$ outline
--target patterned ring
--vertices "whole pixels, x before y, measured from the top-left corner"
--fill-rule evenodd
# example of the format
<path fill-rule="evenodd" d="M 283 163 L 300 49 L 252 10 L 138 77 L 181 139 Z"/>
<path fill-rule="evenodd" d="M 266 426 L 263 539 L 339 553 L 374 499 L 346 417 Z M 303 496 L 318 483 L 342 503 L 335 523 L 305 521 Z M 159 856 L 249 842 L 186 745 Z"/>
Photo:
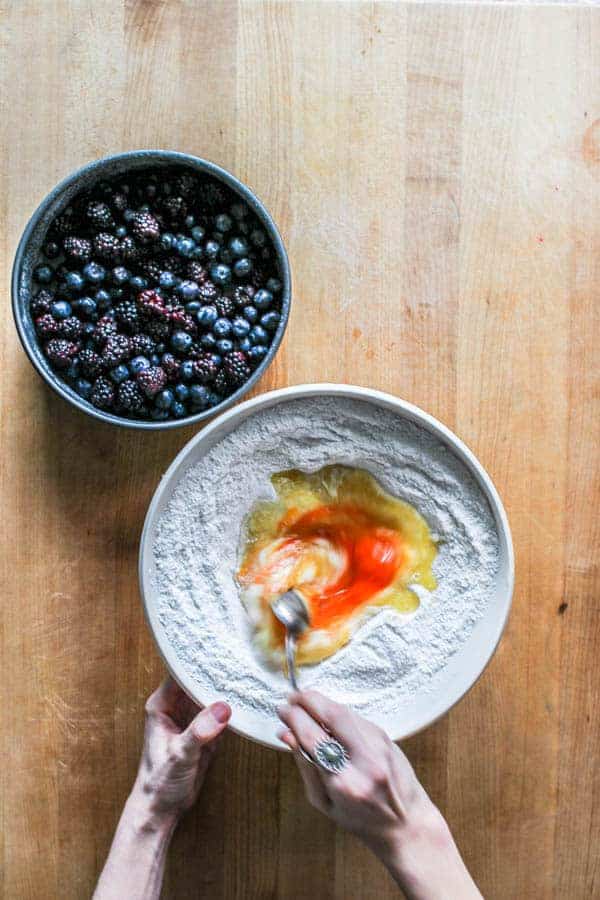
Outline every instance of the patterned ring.
<path fill-rule="evenodd" d="M 317 743 L 314 749 L 314 762 L 324 770 L 334 774 L 338 774 L 342 771 L 349 761 L 349 757 L 347 751 L 341 743 L 332 737 L 328 737 L 323 739 Z"/>

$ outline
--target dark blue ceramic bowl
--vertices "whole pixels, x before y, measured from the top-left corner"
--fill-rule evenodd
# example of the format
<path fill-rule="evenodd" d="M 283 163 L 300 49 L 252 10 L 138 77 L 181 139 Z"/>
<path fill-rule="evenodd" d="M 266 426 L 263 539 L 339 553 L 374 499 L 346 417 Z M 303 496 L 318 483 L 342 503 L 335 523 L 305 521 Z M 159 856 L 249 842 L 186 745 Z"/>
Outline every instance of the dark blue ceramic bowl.
<path fill-rule="evenodd" d="M 213 163 L 184 153 L 158 150 L 139 150 L 107 157 L 86 165 L 68 177 L 50 192 L 31 217 L 18 245 L 12 273 L 12 300 L 15 323 L 23 346 L 31 362 L 41 376 L 59 395 L 82 411 L 96 418 L 115 425 L 148 430 L 169 429 L 200 422 L 233 405 L 255 385 L 272 361 L 281 342 L 288 320 L 291 298 L 291 278 L 287 254 L 278 231 L 269 213 L 250 189 L 228 172 Z M 98 409 L 82 398 L 51 369 L 38 342 L 29 306 L 32 284 L 32 274 L 47 231 L 54 218 L 81 192 L 90 188 L 99 181 L 112 179 L 138 169 L 167 167 L 183 166 L 195 172 L 212 176 L 239 195 L 261 221 L 275 251 L 277 268 L 282 285 L 280 322 L 267 354 L 248 381 L 219 405 L 203 412 L 180 419 L 153 421 L 127 419 Z"/>

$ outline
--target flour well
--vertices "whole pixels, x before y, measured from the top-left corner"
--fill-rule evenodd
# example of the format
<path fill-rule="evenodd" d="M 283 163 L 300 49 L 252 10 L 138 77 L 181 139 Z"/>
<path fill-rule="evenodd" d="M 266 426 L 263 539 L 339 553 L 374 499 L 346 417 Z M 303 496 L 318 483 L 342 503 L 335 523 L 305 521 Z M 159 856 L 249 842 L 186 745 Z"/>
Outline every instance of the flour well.
<path fill-rule="evenodd" d="M 218 694 L 238 709 L 258 713 L 274 721 L 276 706 L 284 701 L 288 686 L 282 673 L 270 668 L 252 645 L 252 627 L 240 602 L 234 578 L 243 519 L 257 498 L 274 498 L 269 479 L 272 473 L 291 468 L 313 471 L 325 465 L 339 463 L 369 470 L 387 491 L 412 504 L 427 521 L 440 546 L 433 568 L 439 587 L 431 594 L 416 587 L 422 604 L 412 617 L 404 617 L 384 608 L 366 621 L 346 647 L 316 666 L 303 668 L 299 676 L 303 687 L 315 687 L 368 716 L 394 715 L 417 693 L 432 690 L 444 674 L 445 665 L 469 635 L 492 597 L 499 561 L 498 537 L 492 514 L 483 493 L 465 467 L 443 443 L 421 427 L 365 402 L 337 397 L 291 400 L 251 416 L 185 472 L 158 524 L 154 546 L 160 622 L 180 661 L 196 684 L 198 696 Z"/>

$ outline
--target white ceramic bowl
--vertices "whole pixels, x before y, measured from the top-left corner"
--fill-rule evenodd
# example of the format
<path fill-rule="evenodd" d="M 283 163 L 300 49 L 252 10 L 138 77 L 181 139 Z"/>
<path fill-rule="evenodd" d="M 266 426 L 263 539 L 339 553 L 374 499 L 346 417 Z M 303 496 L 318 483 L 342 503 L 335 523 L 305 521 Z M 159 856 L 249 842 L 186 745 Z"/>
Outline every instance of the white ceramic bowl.
<path fill-rule="evenodd" d="M 199 694 L 196 685 L 179 660 L 158 618 L 158 598 L 154 586 L 154 564 L 153 547 L 157 523 L 185 471 L 207 453 L 209 449 L 249 416 L 280 403 L 294 399 L 327 395 L 360 400 L 393 412 L 429 431 L 448 447 L 470 472 L 487 499 L 492 510 L 499 538 L 499 566 L 493 598 L 468 638 L 450 660 L 444 670 L 445 676 L 436 689 L 413 696 L 410 703 L 403 706 L 396 719 L 388 717 L 380 723 L 394 740 L 400 740 L 423 729 L 445 714 L 475 683 L 492 657 L 506 624 L 511 604 L 514 579 L 514 562 L 511 535 L 504 508 L 492 481 L 470 450 L 448 429 L 434 418 L 416 407 L 391 395 L 361 387 L 331 384 L 313 384 L 286 388 L 261 395 L 222 414 L 193 438 L 179 453 L 161 480 L 148 509 L 141 540 L 139 563 L 140 586 L 147 620 L 163 659 L 175 679 L 199 705 L 207 705 L 219 699 L 217 695 Z M 279 750 L 283 749 L 272 723 L 258 714 L 234 710 L 231 725 L 235 732 Z"/>

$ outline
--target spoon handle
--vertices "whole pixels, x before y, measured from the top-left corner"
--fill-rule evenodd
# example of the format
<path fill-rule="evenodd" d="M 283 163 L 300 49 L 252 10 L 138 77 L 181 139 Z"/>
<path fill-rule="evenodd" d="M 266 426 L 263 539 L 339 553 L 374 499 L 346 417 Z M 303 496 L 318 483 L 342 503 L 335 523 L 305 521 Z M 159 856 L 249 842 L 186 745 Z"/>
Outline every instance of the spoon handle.
<path fill-rule="evenodd" d="M 289 680 L 293 690 L 297 691 L 299 689 L 296 677 L 295 661 L 296 647 L 296 638 L 287 631 L 285 641 L 285 647 L 287 667 Z"/>

